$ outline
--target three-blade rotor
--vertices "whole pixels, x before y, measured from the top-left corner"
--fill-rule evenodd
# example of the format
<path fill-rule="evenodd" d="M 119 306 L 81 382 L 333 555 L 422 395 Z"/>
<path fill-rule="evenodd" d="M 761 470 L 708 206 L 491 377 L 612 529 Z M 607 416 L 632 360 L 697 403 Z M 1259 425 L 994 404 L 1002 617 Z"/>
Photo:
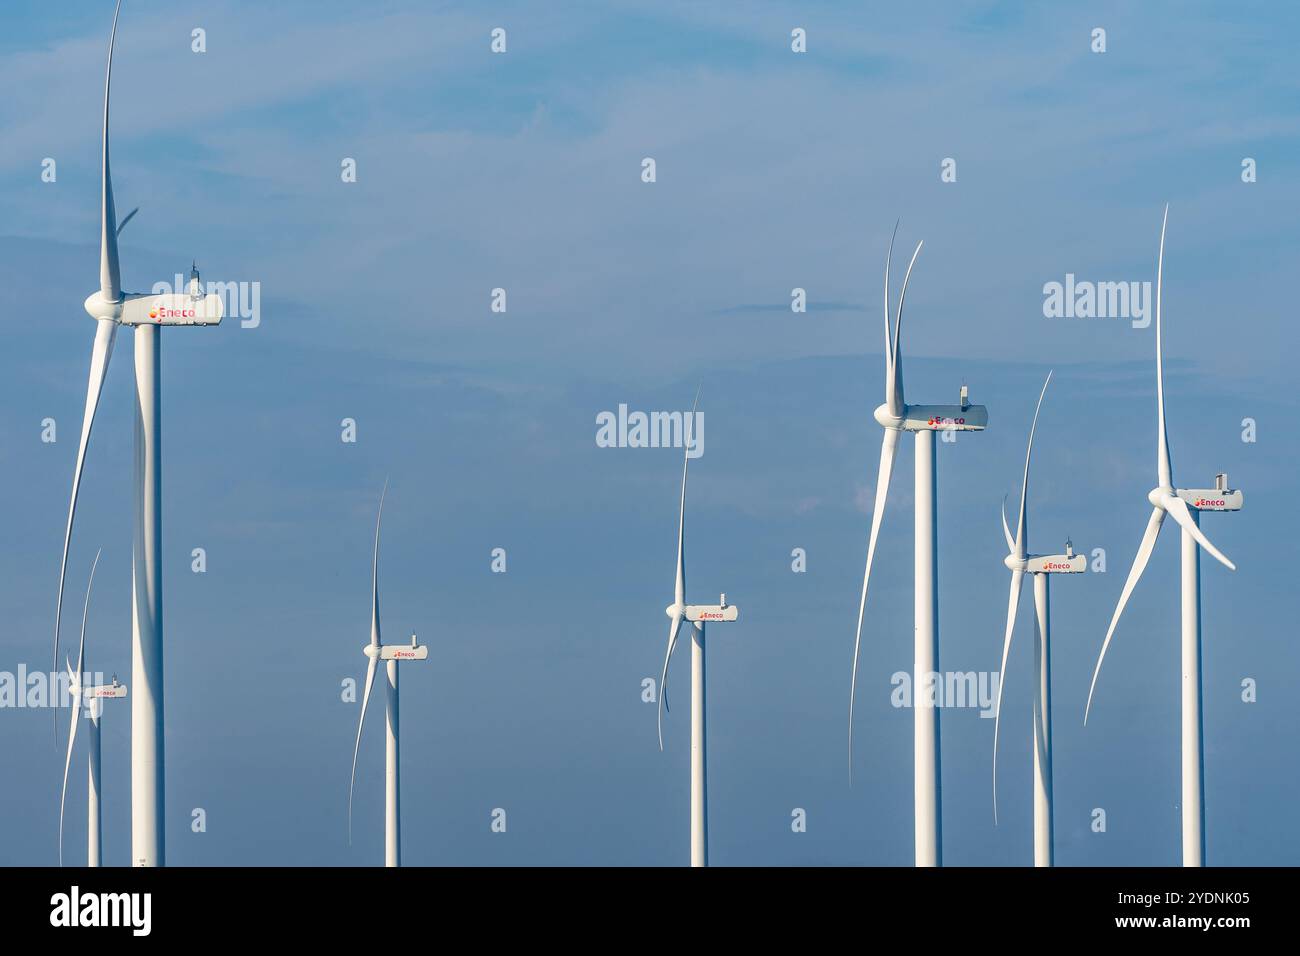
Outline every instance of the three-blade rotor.
<path fill-rule="evenodd" d="M 1031 426 L 1024 467 L 1016 533 L 1013 537 L 1007 525 L 1005 511 L 1005 498 L 1003 503 L 1002 520 L 1003 529 L 1009 551 L 1005 563 L 1011 572 L 1007 617 L 995 709 L 995 730 L 993 756 L 993 802 L 995 825 L 997 820 L 997 762 L 1000 721 L 1000 711 L 1005 681 L 1006 670 L 1020 595 L 1028 557 L 1027 520 L 1027 491 L 1032 450 L 1037 422 L 1044 397 L 1052 376 L 1050 371 L 1040 393 Z"/>
<path fill-rule="evenodd" d="M 368 659 L 362 703 L 354 749 L 349 790 L 348 820 L 350 845 L 352 837 L 352 812 L 357 760 L 364 721 L 375 678 L 378 663 L 381 640 L 378 586 L 378 557 L 383 505 L 388 486 L 387 478 L 382 492 L 377 515 L 372 563 L 372 605 L 370 646 L 367 650 Z"/>
<path fill-rule="evenodd" d="M 686 606 L 685 587 L 684 538 L 684 511 L 690 454 L 690 433 L 695 424 L 699 393 L 698 388 L 691 413 L 683 428 L 684 457 L 679 512 L 679 528 L 674 590 L 674 602 L 665 610 L 670 619 L 667 646 L 659 687 L 657 725 L 659 749 L 663 751 L 662 717 L 665 709 L 669 709 L 667 703 L 667 689 L 669 665 L 685 615 Z"/>
<path fill-rule="evenodd" d="M 54 639 L 54 665 L 57 670 L 62 604 L 70 546 L 80 487 L 90 438 L 118 326 L 114 317 L 109 315 L 97 318 L 91 358 L 83 420 L 67 517 L 59 578 Z M 117 237 L 119 232 L 114 206 L 109 159 L 109 110 L 113 53 L 121 0 L 117 1 L 110 38 L 103 107 L 100 299 L 106 303 L 119 303 L 122 299 Z M 57 708 L 55 714 L 55 729 L 57 738 Z M 132 212 L 122 224 L 130 219 Z"/>
<path fill-rule="evenodd" d="M 908 265 L 894 318 L 891 336 L 889 283 L 892 260 L 892 250 L 898 227 L 896 223 L 887 254 L 884 284 L 885 382 L 885 403 L 876 410 L 875 417 L 884 429 L 867 554 L 853 654 L 848 729 L 848 749 L 849 781 L 851 786 L 853 770 L 853 721 L 857 671 L 864 615 L 872 566 L 901 432 L 901 424 L 907 408 L 904 398 L 901 350 L 901 321 L 908 282 L 923 243 L 919 241 Z"/>
<path fill-rule="evenodd" d="M 1132 566 L 1123 588 L 1104 640 L 1090 685 L 1084 720 L 1086 726 L 1101 667 L 1123 611 L 1149 561 L 1165 517 L 1169 516 L 1206 551 L 1232 571 L 1237 567 L 1212 544 L 1199 527 L 1187 504 L 1178 495 L 1173 481 L 1166 427 L 1162 353 L 1162 289 L 1163 257 L 1168 210 L 1166 205 L 1162 222 L 1157 268 L 1156 301 L 1156 370 L 1157 392 L 1157 469 L 1158 485 L 1147 494 L 1153 508 Z"/>

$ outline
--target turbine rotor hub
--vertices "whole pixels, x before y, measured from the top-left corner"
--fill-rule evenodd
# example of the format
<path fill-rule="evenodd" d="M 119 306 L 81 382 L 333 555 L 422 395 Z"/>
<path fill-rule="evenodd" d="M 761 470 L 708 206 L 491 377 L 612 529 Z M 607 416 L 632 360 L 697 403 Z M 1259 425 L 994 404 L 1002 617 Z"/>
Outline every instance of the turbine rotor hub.
<path fill-rule="evenodd" d="M 883 427 L 888 428 L 899 428 L 903 421 L 903 416 L 894 415 L 890 410 L 888 403 L 883 403 L 874 410 L 873 416 L 878 423 Z M 903 410 L 905 416 L 906 410 L 906 405 Z"/>
<path fill-rule="evenodd" d="M 1156 507 L 1163 507 L 1161 500 L 1164 496 L 1177 493 L 1172 487 L 1164 486 L 1157 486 L 1150 491 L 1147 496 L 1150 503 Z"/>
<path fill-rule="evenodd" d="M 84 309 L 92 319 L 109 319 L 113 321 L 119 321 L 121 317 L 125 299 L 114 302 L 106 300 L 101 291 L 97 291 L 86 298 L 84 302 Z"/>

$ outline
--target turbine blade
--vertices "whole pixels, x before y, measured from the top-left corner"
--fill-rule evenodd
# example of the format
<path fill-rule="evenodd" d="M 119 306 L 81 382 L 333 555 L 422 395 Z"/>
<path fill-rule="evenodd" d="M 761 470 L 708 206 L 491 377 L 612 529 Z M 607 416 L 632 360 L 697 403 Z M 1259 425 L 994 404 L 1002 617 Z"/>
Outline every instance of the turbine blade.
<path fill-rule="evenodd" d="M 885 429 L 883 439 L 868 548 L 853 655 L 848 732 L 849 782 L 852 786 L 853 760 L 853 721 L 857 671 L 861 634 L 870 575 L 877 541 L 882 523 L 884 510 L 901 431 L 897 429 Z"/>
<path fill-rule="evenodd" d="M 1014 539 L 1008 525 L 1005 512 L 1005 506 L 1007 497 L 1004 493 L 1001 510 L 1002 526 L 1009 554 L 1016 554 L 1017 551 Z"/>
<path fill-rule="evenodd" d="M 78 661 L 76 673 L 78 682 L 82 682 L 84 675 L 84 660 L 86 628 L 88 620 L 88 613 L 91 591 L 98 562 L 102 554 L 102 547 L 96 553 L 89 576 L 83 612 L 83 619 L 81 625 Z"/>
<path fill-rule="evenodd" d="M 381 642 L 379 603 L 377 579 L 378 558 L 383 506 L 388 486 L 388 479 L 386 478 L 379 505 L 376 524 L 372 565 L 372 607 L 371 630 L 371 645 L 378 647 Z"/>
<path fill-rule="evenodd" d="M 684 425 L 683 434 L 684 455 L 683 460 L 682 483 L 679 510 L 679 526 L 678 547 L 674 587 L 675 603 L 679 606 L 683 606 L 685 602 L 684 532 L 684 510 L 689 462 L 689 429 L 693 424 L 698 406 L 699 388 L 697 392 L 690 416 L 688 425 Z"/>
<path fill-rule="evenodd" d="M 73 751 L 80 712 L 81 696 L 80 686 L 73 698 L 71 723 L 68 741 L 60 803 L 59 828 L 59 865 L 63 866 L 63 835 L 67 788 Z"/>
<path fill-rule="evenodd" d="M 127 224 L 132 220 L 141 208 L 137 206 L 130 211 L 127 215 L 117 226 L 116 230 L 116 234 L 119 238 Z"/>
<path fill-rule="evenodd" d="M 1022 559 L 1026 557 L 1028 545 L 1027 541 L 1026 512 L 1027 491 L 1030 462 L 1037 421 L 1041 407 L 1052 374 L 1050 370 L 1040 394 L 1031 426 L 1022 481 L 1022 489 L 1018 522 L 1014 545 L 1015 555 Z"/>
<path fill-rule="evenodd" d="M 116 218 L 111 181 L 109 154 L 109 110 L 113 53 L 121 0 L 117 0 L 110 40 L 106 73 L 103 115 L 102 164 L 102 212 L 100 282 L 102 295 L 109 301 L 115 302 L 121 299 L 120 271 L 118 254 Z"/>
<path fill-rule="evenodd" d="M 673 615 L 670 624 L 667 647 L 659 689 L 658 728 L 659 748 L 663 752 L 662 724 L 662 717 L 666 706 L 668 675 L 669 663 L 675 647 L 683 615 L 679 604 L 679 609 Z"/>
<path fill-rule="evenodd" d="M 893 248 L 899 224 L 897 219 L 888 247 L 884 281 L 884 321 L 886 376 L 885 391 L 885 400 L 892 414 L 901 416 L 902 412 L 901 408 L 896 408 L 897 377 L 894 362 L 894 354 L 890 323 L 890 311 L 891 307 L 889 287 Z"/>
<path fill-rule="evenodd" d="M 1092 678 L 1085 710 L 1085 727 L 1090 712 L 1090 708 L 1101 666 L 1121 615 L 1128 600 L 1143 572 L 1150 558 L 1166 513 L 1162 507 L 1156 506 L 1152 513 L 1108 629 Z"/>
<path fill-rule="evenodd" d="M 116 324 L 109 320 L 98 320 L 92 352 L 82 430 L 75 467 L 62 554 L 56 605 L 56 617 L 54 639 L 54 666 L 57 671 L 62 603 L 73 524 L 88 445 L 117 330 Z M 55 708 L 55 729 L 57 738 L 57 708 Z"/>
<path fill-rule="evenodd" d="M 995 710 L 995 732 L 993 754 L 993 803 L 995 826 L 997 823 L 997 762 L 1000 722 L 1000 710 L 1006 674 L 1006 670 L 1024 573 L 1021 569 L 1012 570 L 1011 578 L 1007 618 Z"/>
<path fill-rule="evenodd" d="M 355 744 L 349 791 L 348 820 L 349 846 L 352 841 L 352 812 L 356 767 L 360 741 L 366 713 L 374 682 L 378 658 L 378 654 L 370 657 L 368 662 L 361 710 Z"/>
<path fill-rule="evenodd" d="M 83 613 L 78 660 L 75 677 L 73 698 L 72 721 L 69 734 L 60 802 L 59 845 L 59 863 L 63 866 L 63 834 L 67 787 L 70 771 L 70 767 L 77 731 L 81 702 L 83 696 L 85 636 L 89 604 L 95 572 L 102 550 L 96 554 L 90 573 Z"/>
<path fill-rule="evenodd" d="M 923 241 L 919 241 L 914 251 L 905 274 L 895 319 L 892 362 L 893 392 L 890 401 L 890 413 L 901 417 L 905 408 L 903 378 L 901 363 L 901 322 L 906 294 L 912 270 L 923 245 Z"/>
<path fill-rule="evenodd" d="M 1231 570 L 1236 571 L 1236 565 L 1214 546 L 1205 535 L 1190 513 L 1189 506 L 1175 494 L 1166 494 L 1161 497 L 1161 502 L 1165 509 L 1183 529 L 1187 531 L 1202 548 Z"/>
<path fill-rule="evenodd" d="M 1157 387 L 1158 411 L 1158 484 L 1162 487 L 1172 487 L 1171 464 L 1167 435 L 1163 381 L 1162 344 L 1162 282 L 1163 256 L 1168 209 L 1166 203 L 1161 231 L 1157 271 L 1156 304 Z"/>

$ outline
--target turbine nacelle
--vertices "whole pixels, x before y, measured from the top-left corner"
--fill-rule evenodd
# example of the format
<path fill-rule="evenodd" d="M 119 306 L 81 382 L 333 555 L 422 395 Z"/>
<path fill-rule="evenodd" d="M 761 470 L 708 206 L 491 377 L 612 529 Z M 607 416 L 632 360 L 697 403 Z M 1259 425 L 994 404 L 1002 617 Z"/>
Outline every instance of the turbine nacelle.
<path fill-rule="evenodd" d="M 127 326 L 200 326 L 219 325 L 224 315 L 224 303 L 220 296 L 213 294 L 193 294 L 194 285 L 188 293 L 124 294 L 118 302 L 107 299 L 102 292 L 95 292 L 84 301 L 84 308 L 93 319 L 110 321 Z"/>
<path fill-rule="evenodd" d="M 1083 555 L 1068 553 L 1066 554 L 1040 555 L 1031 555 L 1024 562 L 1023 570 L 1030 574 L 1051 573 L 1081 573 L 1087 571 L 1087 558 Z"/>
<path fill-rule="evenodd" d="M 1065 554 L 1017 556 L 1013 551 L 1004 558 L 1004 565 L 1010 570 L 1033 574 L 1048 573 L 1081 573 L 1087 570 L 1086 556 L 1075 553 L 1071 542 L 1067 540 Z"/>
<path fill-rule="evenodd" d="M 722 593 L 719 604 L 713 605 L 698 605 L 670 604 L 665 609 L 665 613 L 670 619 L 680 615 L 684 621 L 704 623 L 711 622 L 733 622 L 738 620 L 738 606 L 726 604 L 726 596 Z"/>
<path fill-rule="evenodd" d="M 980 405 L 906 405 L 901 428 L 908 431 L 942 431 L 946 430 L 967 431 L 977 431 L 986 429 L 988 418 L 987 407 Z"/>
<path fill-rule="evenodd" d="M 1190 506 L 1200 511 L 1240 511 L 1245 500 L 1241 490 L 1227 489 L 1227 474 L 1221 474 L 1216 477 L 1216 487 L 1209 489 L 1176 489 L 1175 494 Z"/>
<path fill-rule="evenodd" d="M 363 652 L 367 657 L 385 661 L 394 660 L 402 661 L 407 660 L 425 660 L 428 656 L 428 645 L 418 645 L 416 636 L 412 634 L 411 643 L 400 645 L 378 645 L 371 643 L 363 644 Z"/>
<path fill-rule="evenodd" d="M 901 416 L 892 413 L 887 402 L 874 409 L 873 417 L 882 427 L 913 432 L 926 431 L 977 431 L 986 429 L 988 418 L 987 407 L 980 405 L 904 405 Z"/>
<path fill-rule="evenodd" d="M 738 620 L 738 608 L 733 605 L 688 605 L 685 609 L 685 619 L 692 622 L 733 622 Z"/>
<path fill-rule="evenodd" d="M 126 685 L 114 680 L 112 684 L 87 687 L 82 692 L 86 698 L 95 700 L 125 698 L 129 692 Z"/>
<path fill-rule="evenodd" d="M 114 680 L 113 684 L 79 688 L 74 681 L 70 691 L 74 696 L 79 694 L 85 700 L 85 715 L 87 719 L 98 720 L 102 715 L 103 701 L 107 699 L 118 699 L 127 697 L 127 686 Z"/>

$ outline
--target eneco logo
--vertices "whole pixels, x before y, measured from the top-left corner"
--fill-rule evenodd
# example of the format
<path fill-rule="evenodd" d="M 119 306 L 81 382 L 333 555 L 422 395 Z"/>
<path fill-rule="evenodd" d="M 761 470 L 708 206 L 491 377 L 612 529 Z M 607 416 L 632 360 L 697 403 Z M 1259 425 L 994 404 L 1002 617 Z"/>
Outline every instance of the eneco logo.
<path fill-rule="evenodd" d="M 928 421 L 928 425 L 932 427 L 948 427 L 960 425 L 964 425 L 967 420 L 963 417 L 957 418 L 937 417 L 931 417 Z"/>
<path fill-rule="evenodd" d="M 1223 499 L 1198 499 L 1194 504 L 1197 508 L 1210 507 L 1224 507 L 1227 502 Z"/>
<path fill-rule="evenodd" d="M 164 319 L 169 319 L 192 318 L 196 317 L 196 311 L 192 309 L 182 309 L 154 308 L 149 311 L 149 317 L 160 321 Z"/>

